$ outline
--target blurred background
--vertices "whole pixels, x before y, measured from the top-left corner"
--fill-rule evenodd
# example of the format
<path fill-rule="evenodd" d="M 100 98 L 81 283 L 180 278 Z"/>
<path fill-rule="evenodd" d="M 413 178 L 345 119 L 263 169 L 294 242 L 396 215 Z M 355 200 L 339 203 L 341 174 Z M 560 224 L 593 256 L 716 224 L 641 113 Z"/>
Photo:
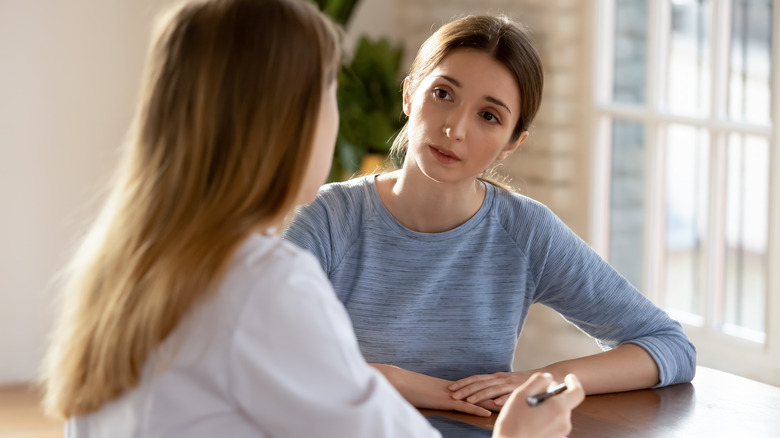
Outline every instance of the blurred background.
<path fill-rule="evenodd" d="M 521 192 L 546 204 L 644 293 L 680 321 L 698 348 L 700 364 L 780 386 L 780 158 L 776 120 L 778 116 L 777 17 L 773 0 L 360 0 L 343 20 L 351 60 L 340 79 L 341 118 L 353 127 L 341 130 L 332 179 L 340 179 L 383 162 L 387 141 L 400 121 L 401 81 L 419 45 L 441 24 L 469 12 L 503 13 L 526 25 L 544 63 L 546 77 L 543 104 L 528 141 L 503 167 Z M 34 379 L 52 321 L 57 275 L 97 209 L 117 158 L 117 149 L 132 120 L 152 18 L 169 2 L 157 0 L 0 0 L 0 359 L 0 386 L 23 383 Z M 594 342 L 548 309 L 533 308 L 518 348 L 515 366 L 525 368 L 599 351 Z M 317 3 L 338 10 L 340 1 Z M 379 154 L 379 161 L 364 161 L 365 154 Z"/>

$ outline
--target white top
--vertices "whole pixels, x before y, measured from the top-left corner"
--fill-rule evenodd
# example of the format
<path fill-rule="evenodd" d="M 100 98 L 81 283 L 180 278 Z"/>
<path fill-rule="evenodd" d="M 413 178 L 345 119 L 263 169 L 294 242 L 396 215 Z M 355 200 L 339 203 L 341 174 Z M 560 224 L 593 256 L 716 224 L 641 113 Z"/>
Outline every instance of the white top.
<path fill-rule="evenodd" d="M 147 362 L 140 384 L 91 415 L 70 419 L 66 424 L 66 437 L 235 437 L 440 437 L 439 433 L 374 369 L 367 365 L 361 354 L 349 319 L 316 260 L 309 254 L 275 237 L 253 235 L 238 250 L 218 293 L 194 309 Z"/>

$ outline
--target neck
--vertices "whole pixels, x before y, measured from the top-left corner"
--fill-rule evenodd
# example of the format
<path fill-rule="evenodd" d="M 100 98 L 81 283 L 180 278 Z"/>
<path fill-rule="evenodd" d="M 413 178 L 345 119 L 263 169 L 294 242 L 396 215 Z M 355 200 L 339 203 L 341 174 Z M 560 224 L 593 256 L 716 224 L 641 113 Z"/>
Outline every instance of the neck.
<path fill-rule="evenodd" d="M 404 226 L 415 231 L 427 233 L 434 233 L 447 231 L 462 225 L 478 212 L 484 200 L 486 190 L 484 184 L 477 179 L 452 183 L 446 183 L 434 181 L 415 168 L 406 167 L 397 171 L 379 176 L 376 181 L 378 192 L 383 203 L 392 215 Z"/>

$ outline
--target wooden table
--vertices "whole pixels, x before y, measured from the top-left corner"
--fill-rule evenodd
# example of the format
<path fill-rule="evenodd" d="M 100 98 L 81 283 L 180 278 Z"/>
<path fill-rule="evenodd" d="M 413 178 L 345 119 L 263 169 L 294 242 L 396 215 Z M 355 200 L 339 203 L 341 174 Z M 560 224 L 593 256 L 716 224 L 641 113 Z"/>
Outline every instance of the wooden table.
<path fill-rule="evenodd" d="M 760 383 L 704 367 L 698 367 L 696 377 L 692 383 L 676 385 L 663 388 L 593 396 L 589 396 L 572 414 L 573 429 L 570 438 L 655 437 L 697 437 L 780 438 L 780 388 Z M 430 410 L 420 410 L 441 432 L 445 438 L 489 437 L 496 415 L 487 419 L 459 413 Z"/>

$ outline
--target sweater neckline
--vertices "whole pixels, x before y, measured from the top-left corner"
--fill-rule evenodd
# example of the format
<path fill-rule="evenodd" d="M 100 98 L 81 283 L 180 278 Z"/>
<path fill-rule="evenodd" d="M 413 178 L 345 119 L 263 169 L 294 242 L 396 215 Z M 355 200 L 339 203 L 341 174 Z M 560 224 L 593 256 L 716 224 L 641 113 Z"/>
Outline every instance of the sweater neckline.
<path fill-rule="evenodd" d="M 419 240 L 430 241 L 444 240 L 459 237 L 467 233 L 479 225 L 488 214 L 494 201 L 496 187 L 489 183 L 485 182 L 486 191 L 484 200 L 478 211 L 464 223 L 450 230 L 436 233 L 427 233 L 415 231 L 408 228 L 399 222 L 389 211 L 382 201 L 379 195 L 375 180 L 378 174 L 364 176 L 368 196 L 375 212 L 386 224 L 391 229 L 402 235 Z"/>

